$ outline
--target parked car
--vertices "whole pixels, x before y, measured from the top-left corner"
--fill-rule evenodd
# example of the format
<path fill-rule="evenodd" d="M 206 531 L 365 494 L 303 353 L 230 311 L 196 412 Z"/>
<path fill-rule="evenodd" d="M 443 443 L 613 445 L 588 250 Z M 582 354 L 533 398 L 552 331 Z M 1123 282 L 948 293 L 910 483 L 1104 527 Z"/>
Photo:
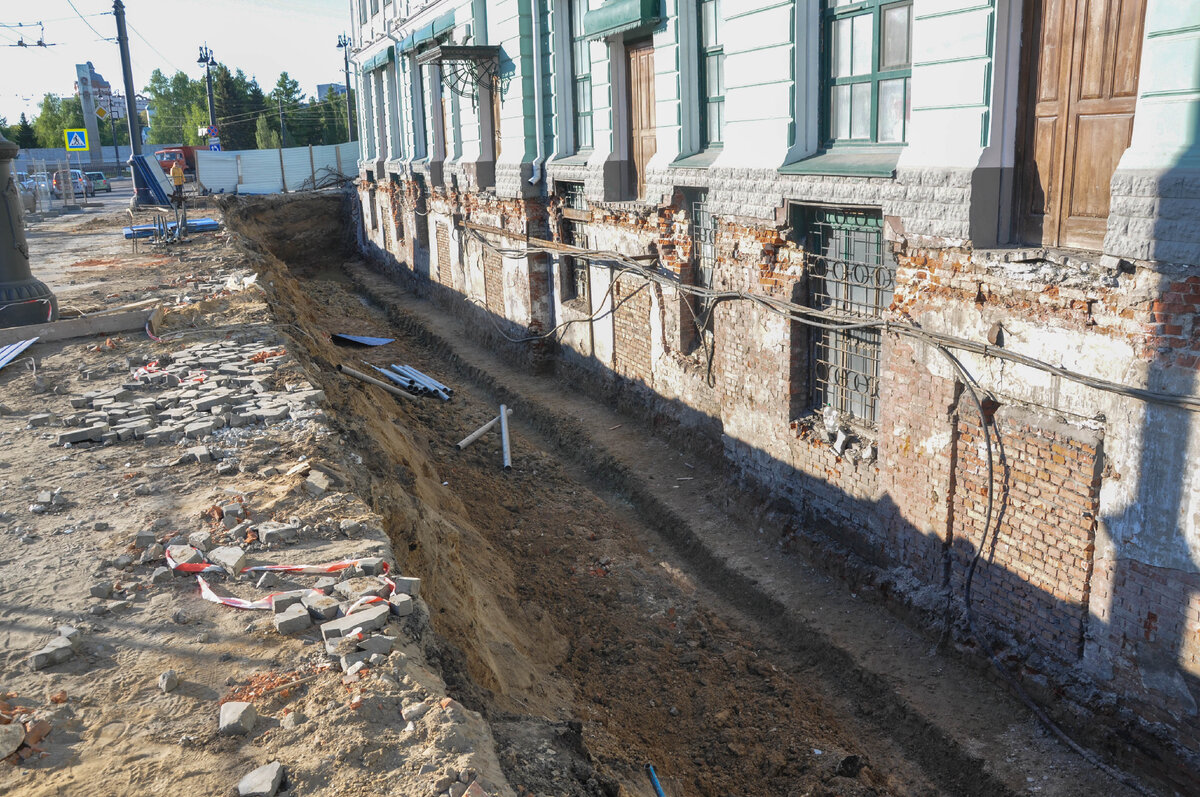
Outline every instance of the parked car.
<path fill-rule="evenodd" d="M 26 183 L 17 182 L 17 187 L 20 203 L 26 214 L 32 213 L 36 210 L 37 198 L 33 188 L 27 187 Z"/>
<path fill-rule="evenodd" d="M 67 178 L 71 180 L 72 190 L 76 197 L 85 197 L 94 196 L 95 192 L 90 181 L 86 178 L 81 170 L 75 169 L 56 171 L 53 176 L 51 186 L 51 194 L 57 198 L 62 198 Z"/>
<path fill-rule="evenodd" d="M 50 193 L 50 179 L 48 173 L 33 173 L 24 183 L 25 187 L 31 191 L 46 195 Z"/>
<path fill-rule="evenodd" d="M 112 188 L 106 176 L 101 172 L 87 172 L 86 175 L 90 182 L 94 193 L 102 190 L 108 193 L 112 193 Z"/>

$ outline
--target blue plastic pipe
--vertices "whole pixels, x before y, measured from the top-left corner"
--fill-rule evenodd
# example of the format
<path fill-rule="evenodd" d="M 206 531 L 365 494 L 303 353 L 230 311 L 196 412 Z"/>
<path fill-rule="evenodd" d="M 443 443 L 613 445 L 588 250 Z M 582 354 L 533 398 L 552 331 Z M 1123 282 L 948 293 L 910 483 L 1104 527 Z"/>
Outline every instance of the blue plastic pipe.
<path fill-rule="evenodd" d="M 654 767 L 648 761 L 645 765 L 645 769 L 657 797 L 666 797 L 658 779 Z"/>

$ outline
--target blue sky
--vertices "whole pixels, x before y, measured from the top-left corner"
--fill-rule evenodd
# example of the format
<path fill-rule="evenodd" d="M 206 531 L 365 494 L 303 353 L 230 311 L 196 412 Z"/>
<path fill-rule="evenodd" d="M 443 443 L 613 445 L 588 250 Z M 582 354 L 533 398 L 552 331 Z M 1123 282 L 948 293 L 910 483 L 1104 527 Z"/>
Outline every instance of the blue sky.
<path fill-rule="evenodd" d="M 335 47 L 339 33 L 348 31 L 350 15 L 348 0 L 125 0 L 135 89 L 141 91 L 155 67 L 169 74 L 180 68 L 196 79 L 204 74 L 196 62 L 199 46 L 207 43 L 217 60 L 246 72 L 268 91 L 282 71 L 288 71 L 309 97 L 315 94 L 317 83 L 342 82 L 342 52 Z M 36 42 L 41 34 L 39 27 L 0 27 L 0 115 L 15 123 L 22 110 L 33 116 L 44 93 L 73 94 L 76 63 L 92 62 L 96 70 L 118 91 L 122 81 L 111 0 L 72 0 L 82 20 L 66 0 L 41 0 L 35 4 L 0 1 L 0 25 L 44 22 L 44 40 L 57 46 L 42 48 L 9 46 L 23 36 L 27 43 Z"/>

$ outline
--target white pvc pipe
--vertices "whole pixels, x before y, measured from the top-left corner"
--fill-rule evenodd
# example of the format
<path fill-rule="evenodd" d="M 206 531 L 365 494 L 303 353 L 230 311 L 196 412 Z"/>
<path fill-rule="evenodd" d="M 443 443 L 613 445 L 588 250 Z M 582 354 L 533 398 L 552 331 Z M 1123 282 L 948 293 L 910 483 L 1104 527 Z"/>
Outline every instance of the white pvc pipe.
<path fill-rule="evenodd" d="M 338 365 L 337 370 L 342 373 L 355 378 L 366 383 L 377 386 L 394 395 L 416 401 L 418 397 L 399 388 L 376 379 L 344 365 Z"/>
<path fill-rule="evenodd" d="M 461 451 L 470 445 L 492 429 L 502 420 L 500 415 L 488 422 L 456 444 L 456 448 Z M 505 413 L 511 416 L 513 410 L 509 407 Z"/>
<path fill-rule="evenodd" d="M 533 53 L 534 63 L 534 91 L 536 126 L 536 144 L 537 156 L 532 165 L 532 175 L 529 181 L 530 185 L 537 185 L 543 178 L 543 165 L 546 161 L 544 146 L 544 129 L 545 125 L 543 95 L 543 76 L 540 0 L 532 0 L 532 29 L 534 49 Z"/>
<path fill-rule="evenodd" d="M 511 470 L 511 457 L 510 442 L 508 422 L 508 411 L 506 405 L 501 405 L 499 419 L 500 420 L 502 444 L 503 460 L 503 466 L 504 470 Z"/>

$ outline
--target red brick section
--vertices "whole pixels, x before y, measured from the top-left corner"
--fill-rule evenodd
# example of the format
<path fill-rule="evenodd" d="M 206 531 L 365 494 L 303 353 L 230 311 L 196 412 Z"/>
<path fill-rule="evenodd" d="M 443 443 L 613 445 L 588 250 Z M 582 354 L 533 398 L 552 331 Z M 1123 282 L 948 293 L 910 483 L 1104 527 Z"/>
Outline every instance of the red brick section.
<path fill-rule="evenodd" d="M 653 385 L 650 328 L 650 315 L 652 307 L 650 289 L 641 278 L 625 277 L 617 280 L 614 285 L 612 299 L 615 308 L 613 314 L 614 356 L 614 369 L 618 374 L 636 383 L 647 385 Z"/>
<path fill-rule="evenodd" d="M 436 223 L 436 279 L 442 286 L 453 287 L 452 265 L 449 234 L 449 225 L 441 223 Z"/>
<path fill-rule="evenodd" d="M 1152 721 L 1172 723 L 1174 717 L 1191 715 L 1193 705 L 1183 690 L 1151 691 L 1143 674 L 1169 669 L 1177 663 L 1191 681 L 1191 692 L 1194 697 L 1200 674 L 1200 574 L 1159 567 L 1130 560 L 1098 562 L 1095 577 L 1096 589 L 1093 598 L 1095 625 L 1091 632 L 1101 649 L 1099 656 L 1113 667 L 1116 683 L 1127 693 L 1140 696 L 1150 705 L 1138 711 Z M 1200 728 L 1192 721 L 1190 735 L 1192 749 L 1200 748 Z"/>
<path fill-rule="evenodd" d="M 489 249 L 484 249 L 483 256 L 485 295 L 487 309 L 500 319 L 505 318 L 505 312 L 503 270 L 503 264 L 500 255 Z"/>
<path fill-rule="evenodd" d="M 944 547 L 952 538 L 950 504 L 955 487 L 952 479 L 955 463 L 953 414 L 957 389 L 955 381 L 936 377 L 917 361 L 913 341 L 896 336 L 885 336 L 883 342 L 882 378 L 880 392 L 879 457 L 882 501 L 892 505 L 880 507 L 883 521 L 882 549 L 894 562 L 910 566 L 919 579 L 935 586 L 943 582 Z"/>
<path fill-rule="evenodd" d="M 1101 453 L 1098 443 L 1085 432 L 1075 437 L 1066 429 L 1046 428 L 1032 418 L 1000 411 L 995 419 L 1004 455 L 993 439 L 994 487 L 993 530 L 985 541 L 982 537 L 988 494 L 986 449 L 977 411 L 965 395 L 960 403 L 956 452 L 957 462 L 954 508 L 956 544 L 955 583 L 960 586 L 970 558 L 981 545 L 983 553 L 973 581 L 973 606 L 977 616 L 993 622 L 1060 661 L 1071 664 L 1080 658 L 1087 621 L 1100 485 Z M 1008 493 L 1004 492 L 1006 470 Z"/>

